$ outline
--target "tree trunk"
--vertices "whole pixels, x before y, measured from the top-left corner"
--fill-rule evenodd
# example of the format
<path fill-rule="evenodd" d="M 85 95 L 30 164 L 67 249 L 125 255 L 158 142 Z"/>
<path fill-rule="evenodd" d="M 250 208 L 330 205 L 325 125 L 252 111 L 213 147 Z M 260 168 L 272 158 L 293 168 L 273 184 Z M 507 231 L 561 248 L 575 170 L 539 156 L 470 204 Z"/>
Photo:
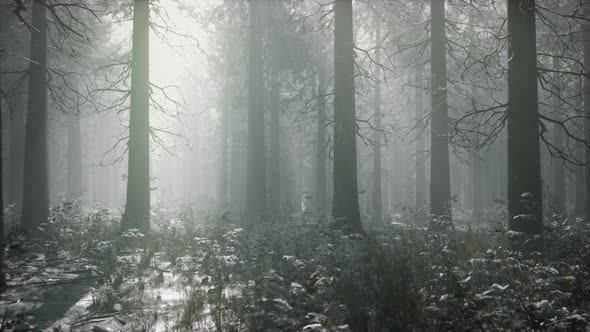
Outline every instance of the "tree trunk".
<path fill-rule="evenodd" d="M 125 211 L 123 217 L 123 229 L 135 228 L 144 231 L 149 231 L 150 201 L 150 172 L 149 147 L 150 143 L 149 110 L 149 0 L 134 0 L 133 37 L 131 91 L 131 105 L 129 125 L 127 193 Z"/>
<path fill-rule="evenodd" d="M 8 205 L 13 205 L 13 210 L 18 222 L 20 219 L 22 208 L 23 190 L 24 156 L 25 134 L 25 120 L 26 114 L 25 107 L 26 103 L 23 99 L 27 96 L 21 95 L 6 100 L 6 104 L 9 105 L 9 119 L 7 124 L 8 130 L 8 158 L 7 167 L 9 176 L 6 176 L 7 195 L 4 202 Z"/>
<path fill-rule="evenodd" d="M 584 174 L 585 166 L 576 166 L 575 171 L 575 216 L 580 218 L 584 218 L 585 213 L 586 209 L 585 192 L 585 183 Z M 585 146 L 583 142 L 576 142 L 576 152 L 579 156 L 579 160 L 584 160 L 584 156 Z"/>
<path fill-rule="evenodd" d="M 46 5 L 45 0 L 34 1 L 32 7 L 32 22 L 31 39 L 29 77 L 28 98 L 25 135 L 23 194 L 23 201 L 21 223 L 22 230 L 27 233 L 34 234 L 38 232 L 38 227 L 47 221 L 49 205 L 48 200 L 47 138 L 47 76 L 46 72 L 47 58 L 47 36 Z"/>
<path fill-rule="evenodd" d="M 564 165 L 564 160 L 558 159 L 553 162 L 553 207 L 558 214 L 564 214 L 566 211 L 566 177 Z M 556 148 L 561 150 L 565 149 L 563 142 L 563 129 L 558 123 L 553 123 L 552 130 L 554 144 Z M 554 95 L 553 98 L 554 109 L 558 112 L 560 111 L 560 99 L 558 95 Z M 558 81 L 558 74 L 554 72 L 553 79 L 554 84 L 557 88 L 556 94 L 560 92 L 561 87 Z M 558 57 L 553 57 L 553 66 L 555 70 L 559 70 Z M 561 120 L 561 116 L 559 113 L 555 116 L 557 120 Z"/>
<path fill-rule="evenodd" d="M 68 116 L 67 151 L 67 194 L 68 200 L 72 201 L 78 199 L 80 199 L 83 193 L 82 166 L 81 136 L 80 129 L 80 114 L 79 113 Z"/>
<path fill-rule="evenodd" d="M 474 222 L 479 225 L 483 218 L 483 209 L 482 196 L 484 195 L 483 191 L 483 182 L 482 175 L 483 177 L 481 162 L 481 156 L 479 150 L 475 149 L 471 151 L 472 167 L 472 182 L 471 180 L 472 190 L 471 194 L 472 196 L 472 217 Z M 472 84 L 471 88 L 471 92 L 473 100 L 475 105 L 479 97 L 478 94 L 478 90 L 476 86 Z M 477 137 L 477 141 L 479 144 L 479 134 Z"/>
<path fill-rule="evenodd" d="M 281 215 L 281 170 L 280 163 L 281 159 L 280 132 L 280 88 L 278 80 L 278 69 L 275 61 L 272 68 L 271 77 L 270 106 L 270 160 L 269 164 L 270 168 L 269 177 L 269 207 L 273 220 L 278 222 Z"/>
<path fill-rule="evenodd" d="M 229 60 L 230 58 L 229 53 L 230 51 L 227 43 L 224 52 L 226 51 L 224 65 L 224 79 L 220 103 L 221 110 L 220 137 L 220 148 L 221 152 L 220 165 L 220 175 L 218 205 L 218 210 L 223 212 L 228 210 L 228 183 L 229 161 L 228 141 L 229 121 Z"/>
<path fill-rule="evenodd" d="M 426 180 L 425 149 L 424 132 L 425 134 L 424 121 L 423 88 L 423 68 L 421 65 L 417 65 L 415 69 L 416 88 L 415 95 L 415 119 L 416 123 L 415 160 L 415 168 L 416 172 L 415 179 L 415 204 L 416 218 L 419 223 L 424 223 L 426 220 Z"/>
<path fill-rule="evenodd" d="M 229 198 L 230 211 L 231 210 L 233 216 L 240 217 L 244 212 L 244 204 L 245 200 L 244 195 L 244 176 L 243 171 L 246 167 L 244 155 L 244 148 L 245 142 L 243 132 L 243 128 L 241 128 L 242 121 L 237 116 L 236 112 L 231 112 L 236 116 L 232 116 L 231 146 L 230 151 L 231 161 L 230 159 Z"/>
<path fill-rule="evenodd" d="M 375 119 L 373 155 L 373 209 L 373 224 L 382 224 L 382 169 L 381 165 L 382 161 L 381 146 L 381 76 L 381 69 L 380 65 L 381 61 L 381 22 L 379 17 L 376 17 L 377 23 L 376 35 L 375 68 L 375 78 L 376 82 L 374 100 L 374 117 Z"/>
<path fill-rule="evenodd" d="M 326 200 L 327 196 L 326 179 L 326 144 L 326 100 L 325 96 L 327 88 L 326 69 L 323 61 L 320 59 L 318 66 L 318 118 L 316 136 L 316 165 L 315 176 L 316 188 L 315 193 L 319 211 L 318 211 L 320 222 L 325 219 L 327 212 L 327 207 Z"/>
<path fill-rule="evenodd" d="M 539 132 L 536 46 L 535 15 L 535 0 L 514 1 L 508 0 L 508 29 L 509 41 L 508 56 L 510 60 L 508 66 L 508 116 L 507 120 L 508 148 L 508 208 L 509 226 L 511 230 L 531 235 L 541 234 L 543 229 L 542 216 L 542 195 Z"/>
<path fill-rule="evenodd" d="M 3 150 L 4 152 L 3 143 L 3 137 L 4 133 L 3 128 L 3 117 L 4 113 L 2 109 L 2 99 L 3 93 L 0 97 L 0 208 L 3 210 L 0 210 L 0 292 L 5 290 L 7 285 L 6 282 L 6 277 L 4 259 L 5 250 L 6 232 L 4 217 L 4 187 L 3 174 L 4 176 L 3 167 Z M 0 64 L 4 63 L 3 62 L 3 54 L 0 50 Z M 0 76 L 0 86 L 2 79 Z M 0 91 L 2 91 L 1 85 L 0 87 Z"/>
<path fill-rule="evenodd" d="M 431 0 L 431 77 L 432 81 L 431 94 L 432 103 L 431 128 L 431 159 L 430 208 L 434 227 L 439 229 L 452 225 L 451 196 L 448 137 L 447 83 L 446 54 L 446 42 L 444 1 Z"/>
<path fill-rule="evenodd" d="M 585 137 L 585 165 L 584 169 L 585 177 L 585 197 L 586 221 L 590 221 L 590 146 L 588 142 L 590 142 L 590 64 L 590 0 L 583 0 L 583 9 L 585 20 L 583 24 L 584 56 L 584 86 L 583 97 L 584 113 L 585 117 L 584 121 Z"/>
<path fill-rule="evenodd" d="M 483 210 L 482 195 L 484 195 L 483 191 L 482 178 L 483 174 L 481 164 L 481 156 L 479 151 L 472 151 L 472 169 L 473 173 L 472 194 L 472 216 L 475 223 L 479 225 L 483 219 Z"/>
<path fill-rule="evenodd" d="M 334 176 L 333 209 L 332 213 L 336 227 L 346 227 L 350 232 L 364 233 L 361 222 L 358 197 L 357 167 L 356 126 L 353 45 L 353 19 L 352 0 L 335 0 L 334 5 L 334 22 L 335 27 L 334 36 Z"/>
<path fill-rule="evenodd" d="M 267 204 L 266 165 L 264 115 L 263 88 L 262 51 L 260 13 L 260 0 L 250 0 L 250 27 L 249 56 L 248 81 L 248 105 L 247 158 L 246 201 L 246 216 L 248 223 L 255 223 L 266 219 Z"/>
<path fill-rule="evenodd" d="M 19 94 L 4 100 L 6 108 L 4 110 L 5 139 L 4 154 L 5 159 L 4 187 L 4 204 L 11 207 L 11 213 L 14 219 L 14 222 L 18 224 L 20 220 L 23 194 L 23 169 L 24 151 L 26 100 L 27 94 Z M 26 40 L 24 34 L 29 32 L 25 29 L 17 33 L 9 31 L 10 29 L 18 20 L 14 14 L 8 10 L 4 10 L 0 15 L 0 33 L 9 36 L 8 41 L 19 39 Z M 8 64 L 7 59 L 1 64 Z"/>

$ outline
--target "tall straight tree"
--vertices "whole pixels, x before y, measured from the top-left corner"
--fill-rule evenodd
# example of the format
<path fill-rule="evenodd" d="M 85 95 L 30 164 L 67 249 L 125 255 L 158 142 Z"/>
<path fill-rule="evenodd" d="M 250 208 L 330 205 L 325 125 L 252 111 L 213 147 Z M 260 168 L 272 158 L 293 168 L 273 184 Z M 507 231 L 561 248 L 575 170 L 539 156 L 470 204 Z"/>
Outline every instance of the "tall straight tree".
<path fill-rule="evenodd" d="M 80 120 L 80 115 L 79 104 L 75 113 L 68 116 L 67 123 L 67 171 L 68 169 L 67 178 L 67 196 L 69 200 L 79 199 L 83 195 L 82 176 L 82 156 L 81 143 Z"/>
<path fill-rule="evenodd" d="M 375 63 L 375 75 L 376 83 L 374 95 L 374 112 L 375 126 L 373 134 L 374 138 L 373 155 L 373 222 L 379 225 L 382 221 L 382 175 L 381 132 L 381 69 L 380 65 L 381 61 L 381 22 L 379 17 L 376 17 L 376 40 Z"/>
<path fill-rule="evenodd" d="M 511 230 L 531 235 L 541 234 L 543 229 L 542 214 L 542 195 L 541 172 L 539 137 L 539 127 L 536 46 L 535 15 L 535 0 L 507 0 L 509 46 L 508 51 L 508 102 L 507 124 L 508 154 L 508 208 L 509 226 Z"/>
<path fill-rule="evenodd" d="M 230 52 L 227 40 L 224 45 L 224 61 L 223 63 L 224 69 L 223 85 L 219 103 L 221 108 L 220 125 L 220 136 L 221 140 L 220 145 L 221 154 L 220 163 L 220 177 L 219 186 L 218 211 L 224 211 L 228 210 L 228 187 L 229 157 L 229 106 L 230 105 L 229 86 Z"/>
<path fill-rule="evenodd" d="M 21 94 L 8 98 L 4 98 L 6 115 L 5 124 L 5 139 L 7 160 L 5 160 L 6 169 L 4 186 L 5 190 L 4 201 L 6 205 L 11 205 L 15 215 L 15 221 L 20 222 L 23 193 L 23 172 L 25 128 L 26 104 L 25 98 L 27 98 L 27 94 Z M 24 35 L 30 32 L 25 29 L 21 29 L 15 32 L 12 28 L 19 18 L 10 10 L 7 9 L 13 4 L 5 1 L 0 7 L 0 35 L 3 36 L 1 43 L 6 44 L 13 43 L 19 46 L 24 46 L 26 39 Z M 4 56 L 4 61 L 2 65 L 8 65 L 7 52 L 0 50 L 0 56 Z M 26 47 L 20 47 L 22 50 Z M 14 58 L 15 54 L 10 57 Z M 16 43 L 17 40 L 21 42 Z"/>
<path fill-rule="evenodd" d="M 585 141 L 590 143 L 590 0 L 583 0 L 583 11 L 585 19 L 583 23 L 584 56 L 584 79 L 583 92 L 584 122 Z M 590 145 L 585 144 L 585 165 L 584 169 L 585 179 L 585 208 L 586 220 L 590 222 Z"/>
<path fill-rule="evenodd" d="M 423 88 L 424 84 L 423 79 L 423 67 L 421 64 L 417 64 L 415 70 L 415 114 L 416 126 L 415 157 L 415 169 L 416 173 L 415 178 L 415 202 L 416 218 L 421 222 L 426 222 L 426 217 L 425 209 L 426 205 L 426 171 L 425 158 L 424 121 Z"/>
<path fill-rule="evenodd" d="M 471 162 L 471 187 L 472 217 L 473 221 L 479 225 L 483 218 L 483 192 L 484 194 L 483 185 L 483 175 L 481 161 L 482 157 L 477 147 L 470 152 Z M 475 76 L 471 85 L 471 95 L 473 108 L 475 109 L 479 99 L 478 88 L 475 81 Z M 474 15 L 475 11 L 471 10 L 469 14 L 469 20 L 470 24 L 468 30 L 469 35 L 475 36 L 474 25 L 477 19 Z M 476 46 L 472 47 L 472 52 L 475 54 L 481 53 Z M 478 133 L 476 133 L 476 141 L 478 145 L 480 137 Z"/>
<path fill-rule="evenodd" d="M 248 83 L 248 129 L 247 133 L 246 198 L 246 214 L 247 222 L 252 223 L 266 219 L 267 201 L 266 158 L 264 107 L 263 96 L 263 83 L 262 52 L 261 15 L 261 8 L 260 0 L 249 0 L 250 11 L 249 54 Z"/>
<path fill-rule="evenodd" d="M 46 0 L 32 1 L 32 21 L 30 55 L 28 97 L 26 120 L 24 162 L 23 197 L 21 224 L 23 231 L 30 234 L 37 233 L 39 225 L 47 221 L 49 204 L 48 199 L 47 139 L 47 98 L 48 88 L 46 68 L 47 64 L 47 41 Z"/>
<path fill-rule="evenodd" d="M 4 187 L 3 174 L 4 176 L 3 159 L 3 133 L 4 135 L 3 126 L 3 111 L 2 104 L 3 100 L 8 101 L 3 98 L 3 93 L 0 97 L 0 207 L 3 211 L 0 211 L 0 291 L 5 290 L 6 286 L 6 277 L 4 260 L 5 250 L 6 232 L 4 216 L 3 209 L 4 211 L 4 191 L 2 190 Z M 3 50 L 0 49 L 0 63 L 2 63 L 3 57 Z M 0 91 L 2 91 L 1 86 L 0 87 Z M 4 31 L 1 28 L 0 31 Z M 0 84 L 1 82 L 1 76 L 0 78 Z"/>
<path fill-rule="evenodd" d="M 483 201 L 482 197 L 483 193 L 483 185 L 481 161 L 481 156 L 478 150 L 474 149 L 470 154 L 471 156 L 472 178 L 471 185 L 472 207 L 472 217 L 474 221 L 478 224 L 482 221 L 483 217 Z M 475 103 L 478 99 L 478 89 L 476 85 L 472 84 L 471 87 L 471 95 L 473 99 L 473 106 Z M 479 135 L 476 139 L 479 140 Z"/>
<path fill-rule="evenodd" d="M 432 110 L 431 119 L 431 131 L 430 208 L 434 224 L 452 224 L 450 178 L 449 149 L 447 94 L 446 42 L 445 19 L 445 1 L 437 0 L 431 0 L 431 14 L 431 106 Z"/>
<path fill-rule="evenodd" d="M 353 15 L 352 0 L 335 0 L 334 5 L 334 119 L 334 145 L 333 149 L 334 163 L 333 208 L 332 215 L 335 220 L 335 226 L 347 228 L 349 232 L 364 233 L 361 222 L 358 195 L 357 172 L 356 124 L 355 105 L 354 63 L 353 38 Z"/>
<path fill-rule="evenodd" d="M 127 229 L 133 228 L 145 231 L 149 230 L 150 191 L 149 140 L 149 19 L 149 0 L 134 0 L 133 13 L 132 71 L 131 76 L 131 104 L 129 124 L 128 161 L 128 172 L 126 202 L 122 228 Z"/>
<path fill-rule="evenodd" d="M 325 60 L 319 59 L 317 64 L 318 80 L 318 117 L 316 133 L 316 161 L 315 178 L 316 186 L 315 195 L 319 210 L 319 215 L 322 220 L 326 217 L 327 210 L 326 197 L 327 199 L 326 164 L 327 157 L 326 153 L 326 86 L 327 85 Z"/>
<path fill-rule="evenodd" d="M 273 62 L 271 70 L 270 106 L 270 125 L 269 168 L 269 209 L 272 217 L 277 220 L 281 217 L 281 166 L 280 121 L 280 87 L 278 78 L 279 70 L 276 59 L 273 58 Z"/>
<path fill-rule="evenodd" d="M 557 212 L 562 214 L 566 212 L 566 177 L 564 164 L 561 160 L 557 159 L 552 166 L 553 174 L 553 207 Z M 560 124 L 554 123 L 552 127 L 553 144 L 560 150 L 564 149 L 563 136 L 563 130 Z M 559 90 L 561 89 L 558 75 L 556 71 L 553 75 L 553 84 L 556 86 L 557 90 L 553 96 L 553 105 L 555 109 L 559 111 L 561 106 L 560 103 Z M 553 69 L 557 71 L 560 70 L 559 67 L 558 57 L 557 56 L 553 58 Z M 556 120 L 561 120 L 561 114 L 556 114 Z"/>

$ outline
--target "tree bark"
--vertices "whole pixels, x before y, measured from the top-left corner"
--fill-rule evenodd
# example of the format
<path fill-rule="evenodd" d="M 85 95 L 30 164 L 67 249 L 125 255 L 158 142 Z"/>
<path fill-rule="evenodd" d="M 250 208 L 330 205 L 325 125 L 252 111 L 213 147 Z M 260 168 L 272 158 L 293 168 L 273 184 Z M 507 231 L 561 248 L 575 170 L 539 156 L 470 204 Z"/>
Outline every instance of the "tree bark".
<path fill-rule="evenodd" d="M 316 135 L 316 165 L 315 176 L 316 188 L 315 193 L 319 211 L 318 212 L 320 220 L 321 222 L 325 219 L 327 211 L 327 205 L 326 201 L 327 195 L 326 170 L 326 144 L 326 97 L 325 97 L 327 88 L 326 69 L 323 61 L 320 60 L 317 68 L 318 74 L 318 117 Z"/>
<path fill-rule="evenodd" d="M 133 36 L 131 90 L 131 105 L 129 125 L 127 193 L 125 211 L 123 217 L 123 229 L 138 229 L 142 231 L 149 231 L 150 203 L 150 170 L 149 147 L 150 143 L 149 110 L 149 0 L 134 0 Z"/>
<path fill-rule="evenodd" d="M 432 81 L 431 98 L 432 102 L 431 127 L 431 159 L 430 208 L 434 228 L 446 228 L 452 224 L 451 198 L 448 135 L 447 83 L 445 15 L 444 1 L 431 0 L 431 77 Z"/>
<path fill-rule="evenodd" d="M 0 210 L 0 292 L 6 289 L 6 277 L 4 259 L 5 250 L 6 232 L 4 216 L 4 183 L 3 178 L 4 174 L 3 169 L 4 171 L 3 154 L 4 149 L 3 144 L 3 138 L 4 134 L 3 125 L 3 117 L 4 113 L 2 109 L 2 100 L 3 98 L 0 94 L 0 208 L 3 210 Z M 3 62 L 3 53 L 0 49 L 0 64 L 4 63 Z M 2 77 L 0 77 L 0 86 L 2 81 Z M 0 90 L 1 92 L 1 85 Z"/>
<path fill-rule="evenodd" d="M 335 227 L 346 228 L 349 232 L 364 233 L 361 222 L 358 195 L 356 129 L 353 42 L 353 17 L 352 0 L 335 0 L 334 5 L 334 22 L 335 27 L 334 36 L 334 193 L 332 215 L 335 221 Z"/>
<path fill-rule="evenodd" d="M 585 178 L 584 174 L 585 168 L 584 166 L 576 166 L 575 171 L 575 216 L 580 218 L 584 218 L 586 209 L 585 192 Z M 576 152 L 579 156 L 579 160 L 584 160 L 585 143 L 581 142 L 576 142 Z"/>
<path fill-rule="evenodd" d="M 416 65 L 415 72 L 416 87 L 415 94 L 415 119 L 416 123 L 415 160 L 415 168 L 416 172 L 415 179 L 415 204 L 416 218 L 418 222 L 422 223 L 426 222 L 426 172 L 425 160 L 426 156 L 424 136 L 425 131 L 424 124 L 423 86 L 423 69 L 422 65 Z"/>
<path fill-rule="evenodd" d="M 83 193 L 82 166 L 81 136 L 80 129 L 80 114 L 76 113 L 68 116 L 67 149 L 67 196 L 70 201 L 80 199 Z"/>
<path fill-rule="evenodd" d="M 482 176 L 483 176 L 481 164 L 481 156 L 479 150 L 475 149 L 471 152 L 472 166 L 472 193 L 471 191 L 472 199 L 472 217 L 476 224 L 480 224 L 483 218 L 483 201 L 482 203 L 483 187 L 482 183 L 483 181 Z M 472 84 L 471 88 L 471 92 L 474 103 L 478 100 L 478 90 L 476 86 Z M 476 139 L 479 143 L 479 134 Z"/>
<path fill-rule="evenodd" d="M 221 110 L 220 137 L 220 148 L 221 152 L 220 165 L 220 175 L 218 205 L 218 211 L 224 211 L 228 210 L 228 183 L 229 161 L 229 146 L 228 142 L 229 126 L 229 62 L 230 57 L 229 54 L 230 51 L 227 43 L 224 52 L 226 53 L 224 57 L 224 79 L 220 103 Z"/>
<path fill-rule="evenodd" d="M 583 0 L 583 9 L 585 20 L 583 24 L 584 56 L 584 86 L 583 97 L 584 113 L 585 117 L 584 122 L 585 136 L 585 141 L 590 143 L 590 64 L 590 0 Z M 590 222 L 590 145 L 585 144 L 585 165 L 584 169 L 585 177 L 585 217 L 586 221 Z"/>
<path fill-rule="evenodd" d="M 563 160 L 559 159 L 555 159 L 553 166 L 553 207 L 559 215 L 566 213 L 566 175 Z M 563 142 L 563 128 L 555 122 L 552 127 L 552 134 L 554 142 L 553 143 L 557 149 L 563 150 L 565 148 Z M 553 105 L 556 111 L 560 112 L 560 99 L 558 95 L 553 95 Z M 558 79 L 558 74 L 554 72 L 553 79 L 554 84 L 557 88 L 556 94 L 558 94 L 561 88 Z M 553 57 L 553 66 L 555 70 L 559 70 L 558 57 Z M 557 113 L 556 117 L 557 121 L 561 119 L 561 114 Z"/>
<path fill-rule="evenodd" d="M 247 222 L 251 224 L 266 220 L 267 202 L 266 161 L 265 129 L 263 93 L 263 75 L 261 54 L 262 50 L 262 40 L 261 29 L 260 0 L 250 0 L 250 28 L 248 82 L 248 118 L 247 145 L 246 214 Z"/>
<path fill-rule="evenodd" d="M 372 197 L 373 201 L 373 224 L 382 224 L 382 168 L 381 125 L 381 69 L 380 65 L 381 61 L 381 22 L 379 17 L 376 17 L 377 22 L 376 35 L 375 68 L 375 77 L 376 83 L 374 95 L 374 112 L 375 126 L 373 134 L 374 139 L 373 154 L 373 193 Z"/>
<path fill-rule="evenodd" d="M 25 135 L 23 197 L 21 228 L 25 233 L 34 234 L 38 233 L 40 224 L 47 222 L 49 205 L 48 200 L 47 138 L 47 75 L 46 71 L 47 61 L 47 28 L 45 0 L 33 1 L 32 10 L 32 23 L 31 38 L 28 97 Z"/>
<path fill-rule="evenodd" d="M 22 209 L 24 170 L 24 151 L 25 145 L 26 111 L 25 107 L 27 103 L 23 100 L 28 96 L 19 95 L 5 101 L 9 108 L 8 112 L 9 118 L 7 125 L 8 129 L 8 154 L 7 169 L 10 176 L 6 176 L 7 196 L 5 196 L 5 204 L 9 205 L 13 205 L 13 212 L 19 222 Z"/>
<path fill-rule="evenodd" d="M 278 80 L 278 70 L 276 62 L 274 61 L 271 75 L 270 108 L 270 160 L 269 164 L 270 168 L 269 177 L 269 207 L 272 218 L 277 222 L 281 216 L 281 167 L 280 163 L 281 159 L 280 130 L 280 88 Z"/>
<path fill-rule="evenodd" d="M 508 66 L 508 116 L 507 120 L 508 148 L 508 208 L 509 226 L 511 230 L 531 235 L 541 234 L 543 230 L 542 208 L 542 194 L 538 115 L 537 63 L 536 58 L 535 0 L 527 0 L 517 1 L 507 0 L 509 41 L 508 56 L 510 60 Z"/>

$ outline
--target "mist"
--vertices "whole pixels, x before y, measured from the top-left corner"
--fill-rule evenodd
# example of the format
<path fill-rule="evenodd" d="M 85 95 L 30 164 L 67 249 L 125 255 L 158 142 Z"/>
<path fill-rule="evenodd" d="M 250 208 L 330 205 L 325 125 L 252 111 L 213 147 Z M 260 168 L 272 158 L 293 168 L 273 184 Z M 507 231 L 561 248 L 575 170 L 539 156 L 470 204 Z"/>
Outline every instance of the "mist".
<path fill-rule="evenodd" d="M 512 0 L 445 1 L 441 0 L 200 0 L 83 0 L 7 0 L 0 3 L 0 205 L 0 331 L 264 331 L 585 330 L 590 319 L 590 211 L 590 54 L 590 1 Z"/>

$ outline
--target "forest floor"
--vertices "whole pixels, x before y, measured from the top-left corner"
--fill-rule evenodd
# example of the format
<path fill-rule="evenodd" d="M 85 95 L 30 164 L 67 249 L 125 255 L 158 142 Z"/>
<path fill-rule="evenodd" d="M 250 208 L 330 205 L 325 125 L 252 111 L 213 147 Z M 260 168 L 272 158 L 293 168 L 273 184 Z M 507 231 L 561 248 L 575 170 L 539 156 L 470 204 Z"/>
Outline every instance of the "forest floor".
<path fill-rule="evenodd" d="M 148 237 L 134 229 L 119 235 L 117 218 L 105 210 L 82 208 L 68 205 L 54 210 L 43 241 L 28 241 L 13 237 L 6 261 L 9 274 L 9 289 L 0 295 L 1 331 L 244 331 L 381 331 L 441 329 L 498 331 L 503 330 L 580 330 L 590 325 L 590 225 L 577 220 L 555 220 L 547 225 L 545 253 L 526 255 L 508 248 L 510 233 L 489 224 L 482 228 L 459 227 L 452 233 L 432 233 L 411 223 L 407 216 L 397 216 L 386 224 L 370 230 L 367 236 L 348 235 L 317 225 L 264 225 L 251 229 L 243 229 L 226 215 L 216 218 L 187 211 L 157 211 L 152 221 L 152 233 Z"/>

